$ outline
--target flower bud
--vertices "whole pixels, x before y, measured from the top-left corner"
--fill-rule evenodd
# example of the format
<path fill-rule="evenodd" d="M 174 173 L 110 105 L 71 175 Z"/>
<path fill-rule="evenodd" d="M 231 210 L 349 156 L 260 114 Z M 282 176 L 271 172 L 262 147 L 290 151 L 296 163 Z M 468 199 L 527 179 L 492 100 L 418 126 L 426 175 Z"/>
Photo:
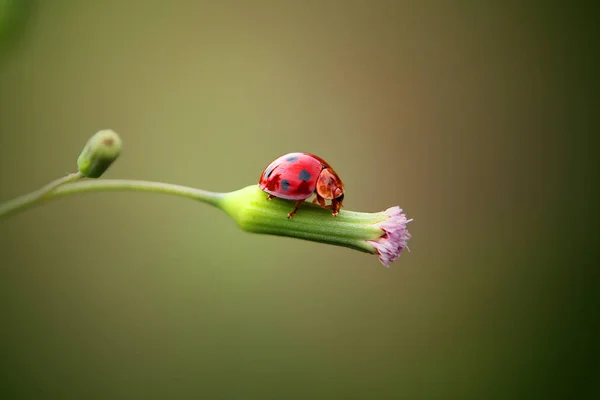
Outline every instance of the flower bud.
<path fill-rule="evenodd" d="M 121 148 L 121 140 L 118 134 L 110 129 L 99 131 L 90 138 L 80 155 L 77 161 L 78 169 L 83 175 L 89 178 L 99 178 L 119 156 Z"/>
<path fill-rule="evenodd" d="M 328 209 L 306 202 L 301 204 L 297 213 L 291 220 L 286 216 L 293 207 L 293 202 L 276 198 L 267 201 L 268 194 L 264 192 L 255 184 L 234 192 L 225 194 L 221 200 L 219 207 L 235 220 L 238 226 L 243 230 L 249 232 L 291 237 L 350 248 L 363 252 L 377 255 L 382 264 L 389 268 L 389 263 L 396 261 L 411 236 L 405 225 L 413 220 L 408 220 L 399 207 L 393 207 L 383 212 L 370 213 L 342 210 L 335 218 Z"/>

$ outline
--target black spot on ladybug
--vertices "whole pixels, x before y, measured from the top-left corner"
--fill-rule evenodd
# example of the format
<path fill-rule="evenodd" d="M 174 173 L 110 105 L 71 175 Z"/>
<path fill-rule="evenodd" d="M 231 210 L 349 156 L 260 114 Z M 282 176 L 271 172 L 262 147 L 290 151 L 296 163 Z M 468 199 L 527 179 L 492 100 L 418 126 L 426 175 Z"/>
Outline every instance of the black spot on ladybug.
<path fill-rule="evenodd" d="M 298 160 L 298 157 L 296 156 L 291 156 L 287 158 L 286 161 L 292 163 Z"/>
<path fill-rule="evenodd" d="M 288 190 L 290 185 L 289 181 L 284 179 L 285 180 L 281 180 L 280 185 L 280 186 L 283 191 L 287 191 Z"/>
<path fill-rule="evenodd" d="M 302 169 L 299 174 L 299 179 L 303 181 L 308 181 L 311 179 L 311 175 L 306 169 Z"/>

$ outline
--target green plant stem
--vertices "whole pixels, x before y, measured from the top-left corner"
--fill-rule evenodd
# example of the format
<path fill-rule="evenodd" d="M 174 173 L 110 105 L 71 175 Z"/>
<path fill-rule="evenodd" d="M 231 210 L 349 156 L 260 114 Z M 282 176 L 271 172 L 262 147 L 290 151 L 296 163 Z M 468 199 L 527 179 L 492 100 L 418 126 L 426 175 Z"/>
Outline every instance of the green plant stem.
<path fill-rule="evenodd" d="M 37 190 L 4 203 L 0 204 L 0 219 L 1 219 L 25 209 L 35 204 L 40 201 L 57 187 L 84 178 L 83 174 L 76 172 L 77 173 L 72 173 L 49 183 L 41 188 Z"/>
<path fill-rule="evenodd" d="M 400 210 L 369 213 L 341 210 L 337 216 L 333 216 L 330 211 L 316 205 L 305 202 L 300 205 L 299 212 L 291 219 L 286 217 L 295 202 L 276 198 L 268 201 L 266 193 L 255 184 L 228 193 L 219 193 L 173 184 L 149 181 L 117 179 L 113 180 L 89 179 L 73 182 L 81 177 L 79 174 L 71 174 L 29 194 L 17 198 L 0 205 L 0 220 L 9 216 L 44 203 L 48 201 L 70 195 L 92 192 L 125 191 L 159 193 L 183 197 L 212 205 L 229 215 L 241 229 L 247 232 L 290 237 L 345 247 L 372 254 L 377 254 L 384 265 L 389 268 L 389 263 L 396 260 L 410 236 L 406 228 L 408 221 L 404 214 L 399 214 Z"/>
<path fill-rule="evenodd" d="M 78 172 L 53 182 L 38 190 L 31 193 L 14 199 L 0 205 L 0 220 L 21 211 L 41 204 L 47 201 L 70 195 L 89 192 L 106 191 L 127 191 L 160 193 L 180 196 L 199 201 L 219 207 L 224 194 L 211 192 L 189 187 L 178 185 L 158 182 L 135 180 L 87 180 L 76 182 L 71 182 L 82 177 Z"/>

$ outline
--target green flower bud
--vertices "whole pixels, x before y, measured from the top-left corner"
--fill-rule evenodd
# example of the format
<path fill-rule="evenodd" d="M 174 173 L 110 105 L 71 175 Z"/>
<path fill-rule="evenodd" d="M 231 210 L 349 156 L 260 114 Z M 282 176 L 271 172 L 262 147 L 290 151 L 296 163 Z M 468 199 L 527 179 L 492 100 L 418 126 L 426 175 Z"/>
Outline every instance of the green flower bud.
<path fill-rule="evenodd" d="M 383 212 L 369 213 L 341 210 L 337 216 L 332 216 L 331 211 L 307 202 L 301 204 L 297 214 L 289 220 L 286 215 L 293 209 L 293 202 L 276 198 L 267 201 L 267 195 L 256 184 L 233 192 L 225 194 L 217 205 L 235 220 L 239 228 L 247 232 L 285 236 L 346 247 L 364 252 L 378 255 L 382 264 L 389 268 L 389 263 L 397 260 L 411 236 L 405 226 L 413 220 L 408 220 L 399 207 L 393 207 Z"/>
<path fill-rule="evenodd" d="M 89 178 L 99 178 L 119 156 L 121 148 L 121 140 L 118 134 L 111 130 L 100 130 L 90 138 L 80 155 L 77 161 L 78 169 L 80 173 Z"/>

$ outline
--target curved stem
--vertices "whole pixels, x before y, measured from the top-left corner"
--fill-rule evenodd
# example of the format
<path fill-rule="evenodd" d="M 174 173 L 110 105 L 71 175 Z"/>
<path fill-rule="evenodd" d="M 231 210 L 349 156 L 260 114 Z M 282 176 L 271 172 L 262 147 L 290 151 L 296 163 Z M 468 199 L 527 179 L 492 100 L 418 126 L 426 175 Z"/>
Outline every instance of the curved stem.
<path fill-rule="evenodd" d="M 328 210 L 315 205 L 303 203 L 300 207 L 300 213 L 292 219 L 286 217 L 292 207 L 289 201 L 281 199 L 267 200 L 267 196 L 256 183 L 229 193 L 216 193 L 190 187 L 160 182 L 136 180 L 104 180 L 88 179 L 74 182 L 82 176 L 76 173 L 67 176 L 51 183 L 38 190 L 0 205 L 0 220 L 16 213 L 51 200 L 80 193 L 108 191 L 128 191 L 161 193 L 188 198 L 212 205 L 228 214 L 242 230 L 248 232 L 291 237 L 350 248 L 364 252 L 378 255 L 381 262 L 386 266 L 397 259 L 411 236 L 405 226 L 410 222 L 397 206 L 383 212 L 373 213 L 342 211 L 334 218 Z"/>
<path fill-rule="evenodd" d="M 224 194 L 220 193 L 211 192 L 189 187 L 178 185 L 159 182 L 135 180 L 124 180 L 119 179 L 111 180 L 87 180 L 73 183 L 72 181 L 80 178 L 79 172 L 60 179 L 36 191 L 9 201 L 0 205 L 0 220 L 18 212 L 35 206 L 47 201 L 61 197 L 81 193 L 103 191 L 127 191 L 160 193 L 174 195 L 199 201 L 219 207 Z"/>
<path fill-rule="evenodd" d="M 61 185 L 72 182 L 84 178 L 84 175 L 78 171 L 79 172 L 69 174 L 64 177 L 58 179 L 46 185 L 34 192 L 33 192 L 25 196 L 32 196 L 32 198 L 40 198 L 47 194 L 55 188 Z"/>
<path fill-rule="evenodd" d="M 64 184 L 84 178 L 84 175 L 79 172 L 72 173 L 49 183 L 41 188 L 35 191 L 0 204 L 0 219 L 13 214 L 32 205 L 41 200 L 46 196 L 54 189 Z"/>

